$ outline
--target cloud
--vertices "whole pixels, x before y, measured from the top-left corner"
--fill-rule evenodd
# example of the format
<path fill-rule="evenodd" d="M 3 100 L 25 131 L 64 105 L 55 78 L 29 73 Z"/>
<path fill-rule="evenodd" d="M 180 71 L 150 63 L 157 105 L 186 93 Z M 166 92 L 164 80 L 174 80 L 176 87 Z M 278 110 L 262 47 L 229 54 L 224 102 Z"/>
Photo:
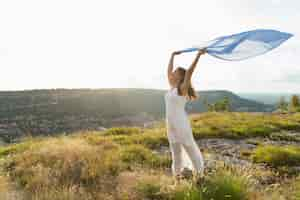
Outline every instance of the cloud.
<path fill-rule="evenodd" d="M 296 25 L 300 22 L 300 2 L 296 0 L 272 0 L 268 1 L 254 0 L 233 0 L 229 1 L 219 0 L 201 1 L 197 0 L 183 1 L 178 0 L 150 1 L 129 0 L 125 1 L 116 0 L 106 1 L 74 1 L 68 0 L 62 1 L 15 0 L 11 1 L 0 1 L 0 54 L 0 58 L 1 74 L 6 74 L 1 79 L 0 90 L 15 89 L 66 87 L 131 87 L 168 88 L 168 83 L 166 79 L 166 69 L 171 51 L 192 46 L 220 36 L 256 28 L 272 28 L 294 33 L 295 37 L 286 42 L 279 48 L 265 55 L 242 62 L 225 62 L 209 56 L 205 56 L 201 59 L 193 77 L 196 89 L 223 89 L 245 91 L 267 91 L 272 90 L 275 83 L 277 89 L 284 90 L 291 87 L 281 81 L 273 82 L 269 80 L 283 80 L 282 74 L 293 73 L 300 65 L 299 57 L 300 53 L 300 27 Z M 193 53 L 176 58 L 176 65 L 188 67 L 194 57 Z M 290 79 L 295 83 L 296 77 Z M 294 84 L 292 88 L 297 89 Z"/>
<path fill-rule="evenodd" d="M 0 48 L 0 56 L 8 56 L 8 48 Z"/>
<path fill-rule="evenodd" d="M 281 78 L 272 80 L 274 82 L 283 82 L 295 84 L 300 84 L 300 71 L 295 71 L 293 72 L 289 72 L 285 74 L 282 75 Z"/>

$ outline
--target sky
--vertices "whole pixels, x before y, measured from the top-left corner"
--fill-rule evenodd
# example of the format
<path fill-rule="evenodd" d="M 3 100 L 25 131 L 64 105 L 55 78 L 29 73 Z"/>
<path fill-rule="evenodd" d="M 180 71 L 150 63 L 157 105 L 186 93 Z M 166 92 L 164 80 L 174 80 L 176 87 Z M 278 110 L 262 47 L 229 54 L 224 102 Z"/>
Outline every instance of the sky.
<path fill-rule="evenodd" d="M 54 0 L 50 1 L 32 0 L 23 1 L 19 0 L 2 0 L 0 6 L 0 90 L 20 90 L 54 88 L 136 88 L 169 89 L 167 78 L 167 67 L 172 51 L 184 49 L 221 36 L 259 28 L 274 29 L 295 34 L 292 38 L 276 49 L 264 55 L 242 61 L 233 62 L 220 60 L 209 55 L 205 55 L 201 57 L 192 77 L 192 83 L 196 90 L 229 90 L 233 92 L 275 92 L 300 92 L 300 1 L 294 0 L 211 0 L 207 1 L 193 0 L 180 1 L 176 0 L 153 0 L 149 1 L 133 0 L 123 1 L 119 0 L 101 1 Z M 178 55 L 175 59 L 175 67 L 180 66 L 188 68 L 194 57 L 194 53 Z"/>

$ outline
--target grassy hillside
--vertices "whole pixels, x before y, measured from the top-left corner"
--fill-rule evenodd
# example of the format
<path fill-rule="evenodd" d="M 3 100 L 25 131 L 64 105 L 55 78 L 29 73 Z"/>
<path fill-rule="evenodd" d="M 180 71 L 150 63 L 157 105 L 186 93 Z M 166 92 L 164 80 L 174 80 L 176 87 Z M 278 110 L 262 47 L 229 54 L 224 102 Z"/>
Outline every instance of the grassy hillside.
<path fill-rule="evenodd" d="M 116 89 L 63 89 L 41 90 L 16 91 L 8 92 L 0 92 L 0 118 L 4 118 L 11 117 L 28 113 L 32 115 L 46 115 L 56 117 L 68 114 L 72 115 L 79 114 L 85 114 L 96 115 L 100 113 L 107 118 L 112 117 L 117 117 L 121 115 L 127 115 L 142 112 L 146 112 L 156 116 L 164 116 L 164 101 L 163 96 L 166 91 L 164 90 L 146 89 L 125 89 Z M 254 101 L 241 98 L 229 91 L 221 90 L 213 90 L 209 91 L 198 91 L 199 97 L 200 95 L 199 101 L 195 102 L 189 106 L 191 112 L 207 111 L 206 106 L 202 103 L 206 99 L 209 103 L 213 103 L 227 96 L 230 100 L 232 104 L 232 111 L 236 111 L 240 109 L 248 109 L 248 111 L 257 111 L 262 112 L 271 109 L 272 106 Z"/>
<path fill-rule="evenodd" d="M 103 126 L 108 127 L 124 124 L 141 124 L 141 126 L 146 123 L 164 118 L 165 110 L 164 95 L 166 90 L 142 89 L 100 89 L 96 90 L 84 89 L 54 89 L 52 90 L 39 90 L 0 92 L 0 137 L 6 141 L 10 141 L 14 139 L 27 134 L 36 135 L 48 135 L 59 134 L 63 132 L 72 132 L 85 129 L 96 130 Z M 222 99 L 226 96 L 229 98 L 231 111 L 257 111 L 261 112 L 273 110 L 273 106 L 267 105 L 242 98 L 228 91 L 218 90 L 214 91 L 199 91 L 199 100 L 187 104 L 187 112 L 194 113 L 208 111 L 205 102 L 212 104 Z"/>
<path fill-rule="evenodd" d="M 6 146 L 0 148 L 1 171 L 0 182 L 0 199 L 21 199 L 64 200 L 68 199 L 81 200 L 97 199 L 102 200 L 146 200 L 150 199 L 171 200 L 209 200 L 214 199 L 223 200 L 227 199 L 238 200 L 275 200 L 279 199 L 296 200 L 300 199 L 300 152 L 299 148 L 300 122 L 300 113 L 289 114 L 233 113 L 208 112 L 189 116 L 193 126 L 194 135 L 204 155 L 206 168 L 204 177 L 197 178 L 188 176 L 179 182 L 172 177 L 170 169 L 171 161 L 164 121 L 156 124 L 155 128 L 121 127 L 116 127 L 103 131 L 95 131 L 77 132 L 68 136 L 24 138 L 23 142 Z"/>

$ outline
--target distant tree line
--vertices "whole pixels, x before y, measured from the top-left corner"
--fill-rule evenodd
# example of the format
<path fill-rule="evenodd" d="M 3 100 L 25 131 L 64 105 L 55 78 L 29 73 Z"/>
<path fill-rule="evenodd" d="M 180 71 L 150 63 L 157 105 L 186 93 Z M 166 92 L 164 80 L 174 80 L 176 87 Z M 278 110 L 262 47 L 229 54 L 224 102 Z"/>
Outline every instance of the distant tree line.
<path fill-rule="evenodd" d="M 207 100 L 204 100 L 204 104 L 207 106 L 207 110 L 210 111 L 222 112 L 227 111 L 227 112 L 231 111 L 231 106 L 229 98 L 226 95 L 224 98 L 219 100 L 214 103 L 208 103 Z"/>
<path fill-rule="evenodd" d="M 277 108 L 279 112 L 300 112 L 300 101 L 299 96 L 295 95 L 292 95 L 290 98 L 289 102 L 285 100 L 285 97 L 283 96 L 281 96 L 278 103 L 277 104 Z"/>

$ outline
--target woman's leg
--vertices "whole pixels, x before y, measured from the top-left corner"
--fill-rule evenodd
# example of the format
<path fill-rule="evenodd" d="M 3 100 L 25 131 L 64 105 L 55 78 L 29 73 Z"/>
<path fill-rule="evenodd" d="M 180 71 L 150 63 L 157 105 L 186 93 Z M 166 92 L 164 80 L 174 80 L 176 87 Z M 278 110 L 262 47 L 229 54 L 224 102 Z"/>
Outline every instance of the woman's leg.
<path fill-rule="evenodd" d="M 172 159 L 172 164 L 171 168 L 172 170 L 172 174 L 175 176 L 179 174 L 180 174 L 181 166 L 181 161 L 182 163 L 181 157 L 181 153 L 182 149 L 181 148 L 181 144 L 176 142 L 170 142 L 170 147 Z"/>
<path fill-rule="evenodd" d="M 183 145 L 191 160 L 195 169 L 197 172 L 198 173 L 202 174 L 204 169 L 204 160 L 201 152 L 196 142 L 195 143 L 194 141 L 192 145 L 187 145 L 185 144 Z"/>

